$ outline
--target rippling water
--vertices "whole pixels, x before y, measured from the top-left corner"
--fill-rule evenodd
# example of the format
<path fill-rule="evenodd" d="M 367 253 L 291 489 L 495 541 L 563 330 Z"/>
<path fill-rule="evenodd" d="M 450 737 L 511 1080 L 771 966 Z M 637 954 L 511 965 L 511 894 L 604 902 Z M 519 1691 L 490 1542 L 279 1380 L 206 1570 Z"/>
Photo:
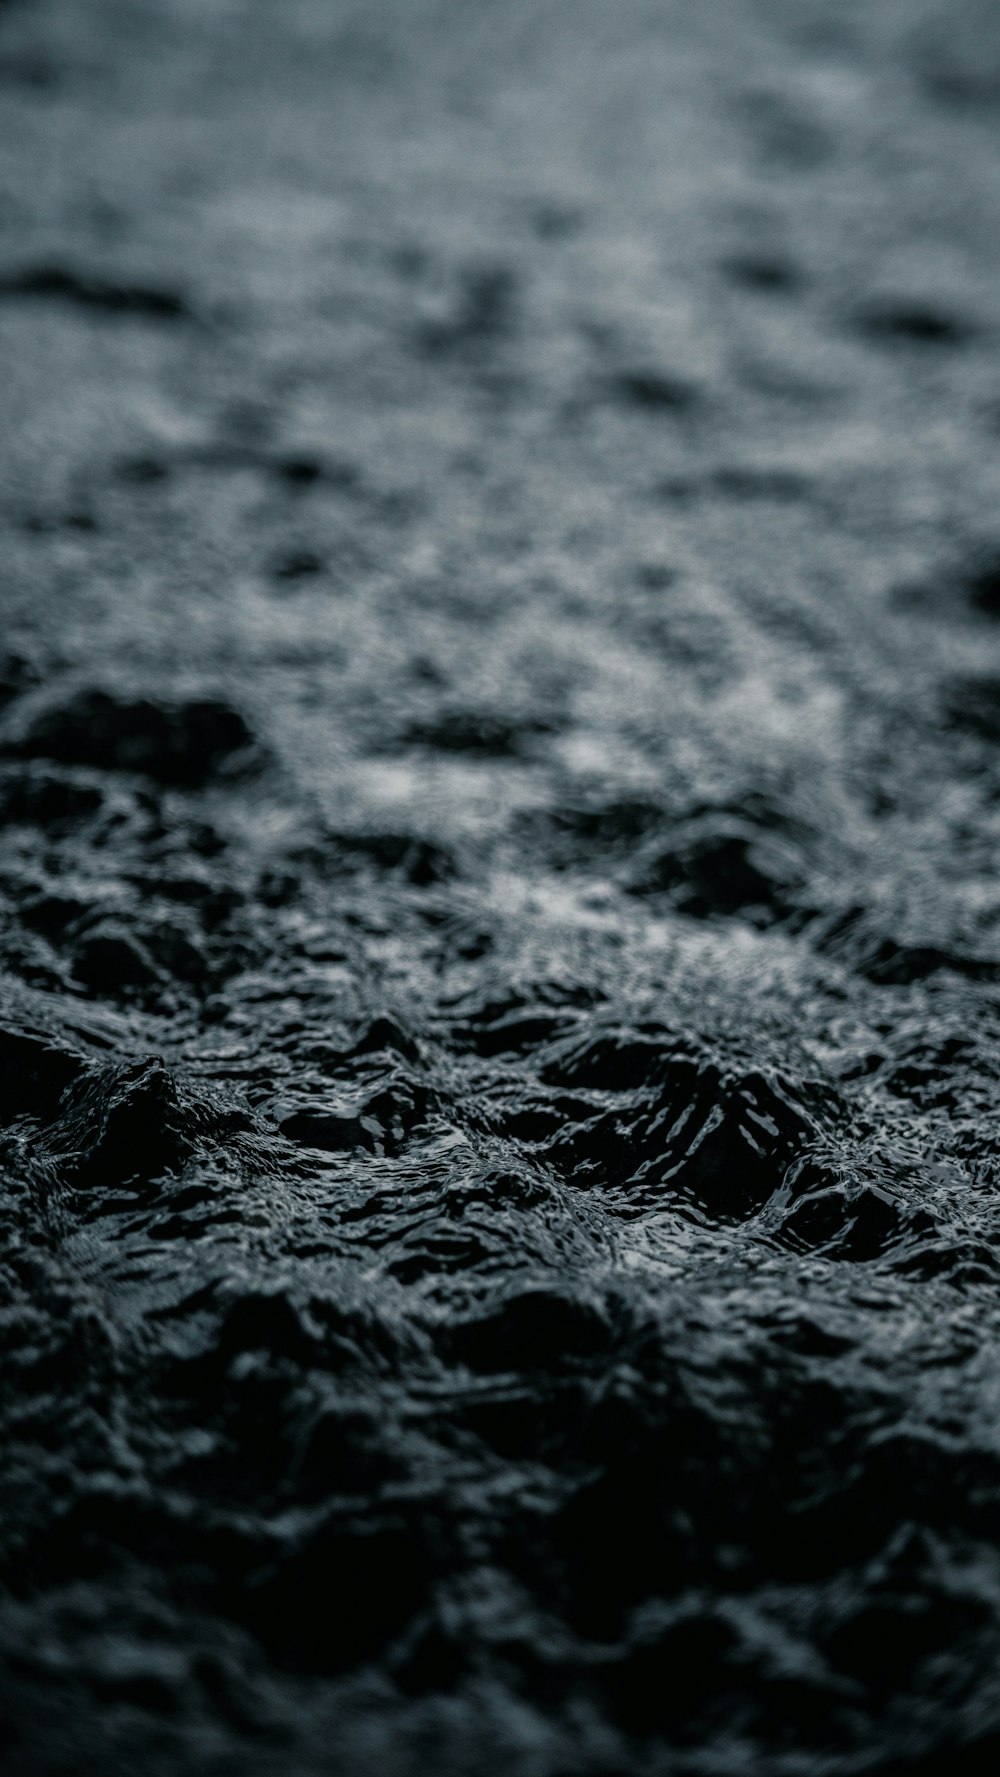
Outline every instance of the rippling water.
<path fill-rule="evenodd" d="M 983 4 L 527 4 L 219 5 L 11 0 L 0 15 L 0 343 L 7 387 L 1 457 L 0 1221 L 0 1743 L 9 1772 L 359 1773 L 588 1777 L 992 1771 L 1000 1738 L 1000 1152 L 999 1145 L 1000 523 L 998 14 Z"/>

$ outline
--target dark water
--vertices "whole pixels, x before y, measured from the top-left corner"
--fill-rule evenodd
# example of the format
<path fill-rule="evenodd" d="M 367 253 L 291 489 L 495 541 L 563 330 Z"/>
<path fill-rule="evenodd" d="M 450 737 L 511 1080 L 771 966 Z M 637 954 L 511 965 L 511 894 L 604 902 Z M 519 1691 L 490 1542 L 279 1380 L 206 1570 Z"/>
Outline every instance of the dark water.
<path fill-rule="evenodd" d="M 1000 1753 L 1000 886 L 1000 11 L 976 0 L 286 1 L 9 0 L 0 14 L 2 1136 L 0 1140 L 0 1743 L 6 1772 L 551 1777 L 805 1777 L 858 1772 L 988 1773 Z"/>

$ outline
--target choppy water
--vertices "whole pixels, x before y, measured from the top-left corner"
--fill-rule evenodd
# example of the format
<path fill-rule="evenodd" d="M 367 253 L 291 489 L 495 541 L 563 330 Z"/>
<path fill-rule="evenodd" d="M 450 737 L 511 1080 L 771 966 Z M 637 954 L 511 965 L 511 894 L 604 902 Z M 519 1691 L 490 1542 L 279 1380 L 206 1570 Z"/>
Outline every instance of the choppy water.
<path fill-rule="evenodd" d="M 998 927 L 1000 34 L 983 5 L 517 5 L 219 6 L 13 0 L 0 17 L 0 342 L 7 388 L 2 448 L 0 1337 L 0 1638 L 5 1768 L 19 1772 L 426 1772 L 574 1777 L 992 1770 L 1000 1731 L 1000 1224 Z"/>

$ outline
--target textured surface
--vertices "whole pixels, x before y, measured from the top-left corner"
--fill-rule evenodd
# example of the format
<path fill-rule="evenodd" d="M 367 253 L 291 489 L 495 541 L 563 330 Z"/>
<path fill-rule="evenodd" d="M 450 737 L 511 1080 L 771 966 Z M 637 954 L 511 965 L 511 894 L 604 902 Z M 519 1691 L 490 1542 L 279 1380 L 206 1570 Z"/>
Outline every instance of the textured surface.
<path fill-rule="evenodd" d="M 1000 1746 L 1000 1047 L 1000 515 L 1000 11 L 991 0 L 356 0 L 9 0 L 0 13 L 0 698 L 2 1147 L 0 1151 L 0 1731 L 5 1772 L 551 1777 L 823 1777 L 823 1773 L 993 1771 Z"/>

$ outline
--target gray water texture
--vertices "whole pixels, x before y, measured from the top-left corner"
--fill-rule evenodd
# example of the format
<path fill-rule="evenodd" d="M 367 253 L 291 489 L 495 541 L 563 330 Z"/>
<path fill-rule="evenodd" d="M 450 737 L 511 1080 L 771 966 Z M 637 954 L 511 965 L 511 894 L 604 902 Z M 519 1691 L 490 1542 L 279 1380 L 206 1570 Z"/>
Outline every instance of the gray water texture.
<path fill-rule="evenodd" d="M 811 1777 L 993 1772 L 1000 1752 L 1000 359 L 1000 8 L 972 0 L 282 0 L 8 0 L 0 9 L 0 1750 L 8 1776 Z"/>

